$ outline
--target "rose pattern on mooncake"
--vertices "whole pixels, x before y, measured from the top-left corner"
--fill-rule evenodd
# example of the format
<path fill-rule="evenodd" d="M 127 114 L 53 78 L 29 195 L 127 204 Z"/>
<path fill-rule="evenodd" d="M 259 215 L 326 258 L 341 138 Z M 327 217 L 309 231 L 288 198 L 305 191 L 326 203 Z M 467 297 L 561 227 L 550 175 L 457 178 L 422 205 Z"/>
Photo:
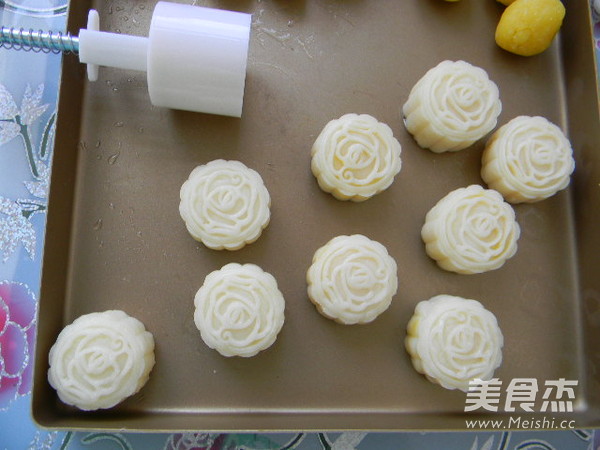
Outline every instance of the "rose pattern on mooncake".
<path fill-rule="evenodd" d="M 501 364 L 504 339 L 495 316 L 478 301 L 449 295 L 438 295 L 428 300 L 419 302 L 408 324 L 405 345 L 415 369 L 426 376 L 429 380 L 447 389 L 459 389 L 466 392 L 469 387 L 469 381 L 475 379 L 488 380 L 492 378 L 494 372 Z"/>
<path fill-rule="evenodd" d="M 322 191 L 330 193 L 339 200 L 364 201 L 389 187 L 401 169 L 401 147 L 389 126 L 366 114 L 346 114 L 338 119 L 330 121 L 321 132 L 313 145 L 311 152 L 312 156 L 311 169 Z"/>
<path fill-rule="evenodd" d="M 389 307 L 398 287 L 397 268 L 396 262 L 389 254 L 383 245 L 362 235 L 337 236 L 316 251 L 312 264 L 307 272 L 308 296 L 322 315 L 343 324 L 358 324 L 371 322 Z"/>
<path fill-rule="evenodd" d="M 63 329 L 49 352 L 49 360 L 48 381 L 63 402 L 83 410 L 92 410 L 110 408 L 139 391 L 147 381 L 155 362 L 153 337 L 140 321 L 119 310 L 92 313 L 81 316 Z"/>
<path fill-rule="evenodd" d="M 405 125 L 420 147 L 429 149 L 434 152 L 457 151 L 468 147 L 489 133 L 496 125 L 502 106 L 497 85 L 490 80 L 486 71 L 463 61 L 444 61 L 429 70 L 413 87 L 402 109 Z"/>
<path fill-rule="evenodd" d="M 489 187 L 500 192 L 508 202 L 515 203 L 540 201 L 549 197 L 568 186 L 575 167 L 572 148 L 569 141 L 559 127 L 542 117 L 519 116 L 499 128 L 489 140 L 483 154 L 481 176 Z"/>
<path fill-rule="evenodd" d="M 518 239 L 520 235 L 520 228 L 516 220 L 514 211 L 498 192 L 474 184 L 465 188 L 456 189 L 445 196 L 427 213 L 425 223 L 420 233 L 426 246 L 426 252 L 443 269 L 463 274 L 475 274 L 497 269 L 516 253 Z"/>
<path fill-rule="evenodd" d="M 179 210 L 189 232 L 195 239 L 212 249 L 237 250 L 257 240 L 270 221 L 270 196 L 259 174 L 238 161 L 213 160 L 207 164 L 196 167 L 181 187 Z"/>
<path fill-rule="evenodd" d="M 285 304 L 283 296 L 279 290 L 275 278 L 257 265 L 230 263 L 218 270 L 210 273 L 197 293 L 194 300 L 195 309 L 194 320 L 204 342 L 224 356 L 234 356 L 251 357 L 271 346 L 275 341 L 283 325 Z"/>

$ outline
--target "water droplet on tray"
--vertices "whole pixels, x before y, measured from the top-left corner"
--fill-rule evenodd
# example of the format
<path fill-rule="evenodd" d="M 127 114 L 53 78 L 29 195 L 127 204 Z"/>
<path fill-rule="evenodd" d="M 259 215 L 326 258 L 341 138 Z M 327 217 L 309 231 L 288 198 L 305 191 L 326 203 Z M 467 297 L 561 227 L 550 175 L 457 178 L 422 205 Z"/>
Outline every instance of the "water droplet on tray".
<path fill-rule="evenodd" d="M 124 126 L 124 122 L 120 121 L 118 121 L 114 123 L 114 126 L 117 127 L 122 127 Z"/>
<path fill-rule="evenodd" d="M 101 229 L 103 224 L 103 222 L 102 218 L 100 218 L 94 223 L 93 228 L 96 232 L 97 231 Z"/>
<path fill-rule="evenodd" d="M 96 148 L 99 148 L 101 145 L 101 141 L 102 140 L 98 139 L 95 145 Z"/>
<path fill-rule="evenodd" d="M 113 165 L 115 164 L 120 155 L 120 152 L 118 152 L 110 156 L 107 160 L 108 164 Z"/>

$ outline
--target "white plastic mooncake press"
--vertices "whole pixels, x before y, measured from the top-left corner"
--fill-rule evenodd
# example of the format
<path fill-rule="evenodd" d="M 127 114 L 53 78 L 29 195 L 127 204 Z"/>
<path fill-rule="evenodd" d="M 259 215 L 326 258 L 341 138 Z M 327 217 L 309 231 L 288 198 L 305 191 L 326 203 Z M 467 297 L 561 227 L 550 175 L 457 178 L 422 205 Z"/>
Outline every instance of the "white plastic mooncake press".
<path fill-rule="evenodd" d="M 236 117 L 241 117 L 251 24 L 251 15 L 243 13 L 158 1 L 153 13 L 148 37 L 133 36 L 99 31 L 99 17 L 96 10 L 89 10 L 87 29 L 81 29 L 78 37 L 66 34 L 2 27 L 0 44 L 8 48 L 41 49 L 46 51 L 79 53 L 80 62 L 87 64 L 89 80 L 94 82 L 98 77 L 98 65 L 147 72 L 148 87 L 151 103 L 157 106 Z"/>

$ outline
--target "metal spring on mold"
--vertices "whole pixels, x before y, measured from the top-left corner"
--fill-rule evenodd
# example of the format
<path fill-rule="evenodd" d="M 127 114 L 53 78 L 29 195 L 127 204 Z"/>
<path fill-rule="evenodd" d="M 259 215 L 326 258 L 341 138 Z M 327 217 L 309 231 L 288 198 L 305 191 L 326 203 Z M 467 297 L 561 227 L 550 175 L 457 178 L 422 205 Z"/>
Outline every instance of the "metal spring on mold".
<path fill-rule="evenodd" d="M 73 53 L 77 54 L 79 50 L 79 38 L 68 33 L 28 29 L 2 26 L 0 33 L 0 47 L 10 49 L 49 53 Z"/>

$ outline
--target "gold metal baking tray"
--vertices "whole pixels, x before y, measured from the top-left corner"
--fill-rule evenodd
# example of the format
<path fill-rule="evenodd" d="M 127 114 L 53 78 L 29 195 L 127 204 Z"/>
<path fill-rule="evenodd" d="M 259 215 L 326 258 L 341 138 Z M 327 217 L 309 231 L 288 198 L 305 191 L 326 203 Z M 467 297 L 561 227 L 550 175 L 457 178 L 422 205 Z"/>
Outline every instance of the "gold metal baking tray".
<path fill-rule="evenodd" d="M 562 378 L 579 380 L 574 413 L 568 415 L 580 427 L 600 426 L 600 232 L 600 126 L 588 0 L 565 1 L 567 16 L 559 38 L 543 55 L 524 59 L 497 48 L 492 37 L 503 6 L 492 0 L 448 2 L 429 0 L 214 1 L 202 5 L 254 13 L 243 118 L 239 119 L 183 112 L 151 107 L 144 74 L 102 68 L 98 83 L 85 82 L 84 67 L 69 55 L 64 60 L 43 265 L 33 397 L 33 415 L 38 424 L 49 428 L 135 430 L 302 430 L 367 429 L 372 430 L 465 429 L 465 418 L 500 418 L 506 415 L 464 414 L 465 394 L 436 386 L 414 371 L 403 347 L 405 328 L 417 302 L 443 292 L 478 299 L 497 315 L 505 337 L 504 362 L 496 374 L 504 382 L 523 377 L 550 380 Z M 442 271 L 426 255 L 419 234 L 426 212 L 450 190 L 481 181 L 479 171 L 483 142 L 455 154 L 437 154 L 418 148 L 404 128 L 399 110 L 414 83 L 430 68 L 445 59 L 462 59 L 484 68 L 499 87 L 503 104 L 500 125 L 520 114 L 545 116 L 568 131 L 578 162 L 571 188 L 543 202 L 515 207 L 522 233 L 517 254 L 503 268 L 486 274 L 463 276 Z M 63 327 L 81 314 L 117 308 L 139 318 L 155 336 L 157 363 L 144 390 L 111 410 L 85 413 L 61 404 L 46 380 L 48 350 Z M 255 263 L 275 276 L 286 299 L 286 323 L 274 346 L 251 359 L 225 358 L 205 346 L 193 324 L 193 296 L 208 273 L 230 262 Z M 179 188 L 194 166 L 219 158 L 236 159 L 260 172 L 272 196 L 272 222 L 257 242 L 237 252 L 210 251 L 190 238 L 178 213 Z M 384 244 L 398 263 L 400 288 L 389 310 L 368 326 L 341 326 L 320 316 L 307 298 L 305 274 L 315 250 L 336 235 L 362 233 Z M 389 190 L 364 203 L 339 202 L 319 189 L 310 169 L 310 147 L 325 123 L 348 112 L 368 113 L 389 124 L 402 145 L 403 169 Z M 146 35 L 154 1 L 71 1 L 68 30 L 83 28 L 88 8 L 99 9 L 103 29 Z"/>

